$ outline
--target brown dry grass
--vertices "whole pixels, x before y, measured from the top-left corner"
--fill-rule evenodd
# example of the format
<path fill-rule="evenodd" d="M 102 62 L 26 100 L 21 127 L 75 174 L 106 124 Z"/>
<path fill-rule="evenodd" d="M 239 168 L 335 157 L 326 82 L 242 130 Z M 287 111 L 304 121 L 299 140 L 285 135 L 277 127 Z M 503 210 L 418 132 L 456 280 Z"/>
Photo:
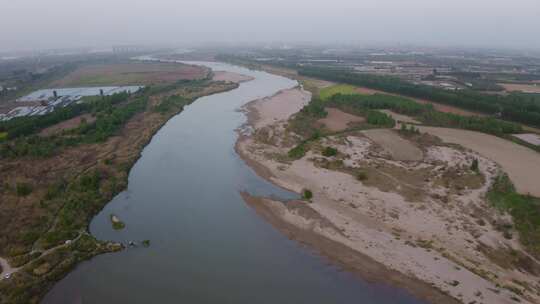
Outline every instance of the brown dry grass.
<path fill-rule="evenodd" d="M 318 122 L 323 124 L 328 129 L 334 132 L 345 130 L 352 124 L 357 123 L 364 122 L 365 120 L 364 118 L 347 113 L 335 108 L 326 108 L 328 115 L 324 118 L 319 120 Z"/>
<path fill-rule="evenodd" d="M 53 83 L 52 86 L 65 87 L 88 86 L 104 86 L 127 85 L 144 85 L 173 83 L 179 80 L 188 80 L 204 78 L 208 74 L 208 70 L 202 67 L 181 64 L 161 63 L 127 63 L 123 64 L 114 64 L 92 65 L 84 66 L 80 67 L 65 77 Z"/>
<path fill-rule="evenodd" d="M 38 134 L 41 136 L 49 136 L 54 134 L 59 133 L 64 130 L 68 130 L 76 128 L 80 125 L 83 120 L 84 120 L 88 123 L 92 123 L 97 119 L 90 114 L 84 114 L 62 122 L 44 129 Z"/>

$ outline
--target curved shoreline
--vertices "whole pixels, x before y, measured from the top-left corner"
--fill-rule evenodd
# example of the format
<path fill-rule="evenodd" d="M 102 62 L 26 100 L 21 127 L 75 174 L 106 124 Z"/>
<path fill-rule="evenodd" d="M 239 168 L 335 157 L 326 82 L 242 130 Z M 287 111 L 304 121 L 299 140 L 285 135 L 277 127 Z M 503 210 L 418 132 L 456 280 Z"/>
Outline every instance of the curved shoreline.
<path fill-rule="evenodd" d="M 253 208 L 256 212 L 278 230 L 290 239 L 308 247 L 338 266 L 358 277 L 370 283 L 387 284 L 394 287 L 402 288 L 418 298 L 432 303 L 443 304 L 459 304 L 461 302 L 426 283 L 418 279 L 407 276 L 395 270 L 392 270 L 368 256 L 352 249 L 344 244 L 335 241 L 321 235 L 310 230 L 300 228 L 283 220 L 279 215 L 279 209 L 274 207 L 278 205 L 286 206 L 284 203 L 265 198 L 252 196 L 247 193 L 243 192 L 241 194 L 247 205 Z"/>
<path fill-rule="evenodd" d="M 262 197 L 253 196 L 246 192 L 241 191 L 240 193 L 246 204 L 255 210 L 257 214 L 290 239 L 308 247 L 345 270 L 368 282 L 387 284 L 406 290 L 415 296 L 430 303 L 453 304 L 460 304 L 460 301 L 434 287 L 430 284 L 413 277 L 408 276 L 400 272 L 391 269 L 367 255 L 357 251 L 341 243 L 308 229 L 303 229 L 286 221 L 282 216 L 289 204 Z M 288 90 L 281 90 L 272 96 L 252 101 L 243 106 L 241 110 L 247 117 L 247 122 L 237 130 L 238 138 L 235 147 L 235 151 L 244 162 L 258 175 L 278 187 L 298 193 L 299 189 L 288 188 L 276 182 L 276 177 L 270 169 L 250 156 L 248 152 L 242 147 L 250 138 L 250 134 L 246 134 L 245 129 L 254 129 L 256 122 L 261 119 L 255 106 L 257 102 L 275 97 Z M 301 207 L 305 202 L 295 205 L 294 209 Z M 296 89 L 302 88 L 298 85 Z"/>
<path fill-rule="evenodd" d="M 489 188 L 491 177 L 498 172 L 496 164 L 471 151 L 447 151 L 441 146 L 425 147 L 431 154 L 422 164 L 433 166 L 433 159 L 440 160 L 446 165 L 453 166 L 455 160 L 474 157 L 482 160 L 481 172 L 488 180 L 479 188 L 458 194 L 452 201 L 453 211 L 447 211 L 447 204 L 443 201 L 433 201 L 433 197 L 413 199 L 426 204 L 415 204 L 398 192 L 384 191 L 359 181 L 352 174 L 317 165 L 317 161 L 322 161 L 319 146 L 314 147 L 298 160 L 287 158 L 287 152 L 297 144 L 294 139 L 296 135 L 288 130 L 289 120 L 277 117 L 273 107 L 296 107 L 300 100 L 287 100 L 286 96 L 276 96 L 271 100 L 265 98 L 253 101 L 242 108 L 249 121 L 239 130 L 235 150 L 242 160 L 260 176 L 278 187 L 298 193 L 308 189 L 314 194 L 311 200 L 281 202 L 267 197 L 256 197 L 241 192 L 245 202 L 261 216 L 289 238 L 306 245 L 331 261 L 365 280 L 385 283 L 406 289 L 418 298 L 435 303 L 467 303 L 471 302 L 508 303 L 517 299 L 515 290 L 507 285 L 515 277 L 533 282 L 534 277 L 528 274 L 516 274 L 494 263 L 479 247 L 475 247 L 473 239 L 481 246 L 493 238 L 505 245 L 504 237 L 485 224 L 474 222 L 476 215 L 467 213 L 463 208 L 485 208 L 487 203 L 481 196 Z M 319 145 L 336 145 L 344 154 L 337 159 L 351 163 L 363 158 L 365 153 L 378 153 L 366 149 L 364 144 L 373 145 L 372 141 L 361 135 L 351 136 L 344 139 L 348 142 L 344 144 L 332 137 L 324 138 Z M 472 223 L 477 226 L 446 229 L 452 222 L 450 217 L 459 217 L 463 222 Z M 534 303 L 534 296 L 526 294 L 518 299 L 525 303 Z M 377 154 L 371 154 L 363 161 L 369 162 L 371 158 L 386 164 Z M 448 156 L 444 153 L 455 153 L 456 159 L 444 162 Z M 413 165 L 402 164 L 408 169 L 420 164 Z M 484 274 L 493 274 L 494 280 Z M 484 261 L 481 267 L 477 261 Z M 439 230 L 431 228 L 443 227 Z"/>
<path fill-rule="evenodd" d="M 268 198 L 252 196 L 245 192 L 241 192 L 242 197 L 248 206 L 254 209 L 257 214 L 290 239 L 308 247 L 345 270 L 369 282 L 387 284 L 404 289 L 420 299 L 439 304 L 457 304 L 461 302 L 427 283 L 420 280 L 390 269 L 367 255 L 358 252 L 343 244 L 330 239 L 310 230 L 300 228 L 284 220 L 279 209 L 272 208 L 272 205 L 279 204 L 285 205 L 285 203 L 272 200 Z M 242 160 L 261 177 L 278 187 L 284 188 L 273 180 L 273 175 L 270 170 L 244 153 L 239 146 L 246 136 L 240 134 L 235 150 Z M 295 189 L 286 189 L 292 191 Z"/>
<path fill-rule="evenodd" d="M 225 297 L 236 303 L 248 303 L 257 298 L 266 303 L 355 303 L 368 298 L 377 303 L 395 303 L 394 299 L 409 303 L 419 303 L 416 298 L 401 290 L 362 282 L 328 264 L 325 259 L 293 244 L 247 207 L 237 191 L 241 185 L 252 185 L 248 189 L 279 197 L 296 197 L 288 192 L 277 189 L 257 176 L 231 151 L 237 139 L 234 130 L 246 120 L 237 108 L 261 96 L 270 96 L 282 88 L 292 87 L 296 84 L 289 80 L 261 74 L 260 80 L 243 86 L 239 91 L 225 94 L 221 97 L 209 98 L 186 109 L 186 114 L 171 121 L 148 147 L 130 175 L 131 191 L 108 206 L 93 222 L 93 233 L 101 239 L 123 239 L 139 233 L 152 240 L 152 254 L 126 252 L 97 259 L 84 269 L 75 272 L 55 289 L 46 303 L 64 303 L 65 293 L 80 286 L 80 278 L 93 285 L 89 288 L 83 287 L 76 293 L 88 301 L 105 303 L 114 298 L 135 301 L 152 301 L 157 296 L 164 302 L 174 303 L 179 297 L 189 302 L 221 302 Z M 129 226 L 122 237 L 111 230 L 108 215 L 113 212 L 123 218 Z M 135 255 L 139 265 L 146 262 L 158 266 L 147 269 L 132 267 Z M 132 288 L 162 276 L 159 283 L 136 290 Z M 169 194 L 149 205 L 149 200 L 162 193 Z M 223 288 L 223 278 L 233 283 L 232 288 Z M 201 186 L 208 186 L 216 191 L 199 192 Z M 159 227 L 147 218 L 157 218 L 163 224 Z M 210 228 L 208 240 L 200 234 Z M 153 174 L 153 169 L 160 170 L 162 179 Z M 125 214 L 120 211 L 127 205 L 132 207 Z M 225 136 L 227 145 L 216 145 Z M 162 290 L 170 288 L 171 293 L 163 295 Z M 223 250 L 207 250 L 224 246 Z M 162 159 L 163 152 L 171 157 Z M 178 287 L 179 282 L 183 282 L 184 289 Z M 213 225 L 208 227 L 208 220 L 212 220 Z M 89 267 L 92 273 L 87 273 Z"/>

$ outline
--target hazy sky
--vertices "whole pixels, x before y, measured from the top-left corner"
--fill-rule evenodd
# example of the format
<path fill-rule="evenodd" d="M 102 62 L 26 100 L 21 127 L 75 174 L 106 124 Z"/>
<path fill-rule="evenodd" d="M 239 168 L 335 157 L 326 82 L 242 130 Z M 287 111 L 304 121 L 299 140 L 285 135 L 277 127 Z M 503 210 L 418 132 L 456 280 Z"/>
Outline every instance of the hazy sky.
<path fill-rule="evenodd" d="M 0 0 L 0 50 L 86 46 L 104 46 L 145 43 L 178 44 L 183 42 L 238 41 L 296 41 L 409 43 L 432 45 L 491 46 L 519 48 L 540 48 L 540 0 L 61 0 Z"/>

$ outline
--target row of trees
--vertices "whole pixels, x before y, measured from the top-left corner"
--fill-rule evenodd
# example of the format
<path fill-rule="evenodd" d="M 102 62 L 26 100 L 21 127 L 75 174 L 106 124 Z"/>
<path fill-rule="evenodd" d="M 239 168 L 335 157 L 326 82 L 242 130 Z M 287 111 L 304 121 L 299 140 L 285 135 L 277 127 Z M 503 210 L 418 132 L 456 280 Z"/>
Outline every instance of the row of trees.
<path fill-rule="evenodd" d="M 4 122 L 0 122 L 0 133 L 5 132 L 8 140 L 33 134 L 45 128 L 80 115 L 86 113 L 95 112 L 93 113 L 103 112 L 112 109 L 113 105 L 126 101 L 130 96 L 127 92 L 123 92 L 107 96 L 92 99 L 87 102 L 77 104 L 73 104 L 66 107 L 60 108 L 48 114 L 41 116 L 28 116 L 15 118 Z"/>
<path fill-rule="evenodd" d="M 521 94 L 511 94 L 507 96 L 484 94 L 471 90 L 450 91 L 430 86 L 413 84 L 394 77 L 363 74 L 356 73 L 352 70 L 348 69 L 341 69 L 317 67 L 304 67 L 299 69 L 300 75 L 318 78 L 326 80 L 357 85 L 412 97 L 426 99 L 471 110 L 499 116 L 502 118 L 530 125 L 540 126 L 540 103 L 525 95 Z"/>
<path fill-rule="evenodd" d="M 96 121 L 92 123 L 87 123 L 83 121 L 79 127 L 73 130 L 67 131 L 67 134 L 44 137 L 38 135 L 32 134 L 25 136 L 20 135 L 16 138 L 0 145 L 0 157 L 19 157 L 23 156 L 46 157 L 51 155 L 61 147 L 72 146 L 82 143 L 92 143 L 104 141 L 111 136 L 132 117 L 137 113 L 145 110 L 148 102 L 148 97 L 144 96 L 139 96 L 124 104 L 118 104 L 128 99 L 127 97 L 118 96 L 89 102 L 84 104 L 67 107 L 79 109 L 79 106 L 85 105 L 85 111 L 77 113 L 84 113 L 93 112 L 96 117 Z M 50 118 L 45 117 L 44 122 L 38 118 L 40 129 L 48 123 Z M 21 125 L 25 125 L 28 121 L 24 120 Z M 6 131 L 20 130 L 13 128 Z M 53 113 L 53 118 L 58 117 Z"/>
<path fill-rule="evenodd" d="M 366 120 L 370 125 L 393 128 L 394 127 L 396 123 L 394 119 L 390 116 L 382 112 L 373 110 L 368 110 L 366 116 Z"/>
<path fill-rule="evenodd" d="M 388 109 L 398 113 L 414 116 L 425 123 L 431 125 L 445 127 L 459 128 L 483 132 L 500 136 L 507 134 L 519 133 L 523 131 L 521 125 L 514 123 L 493 118 L 494 117 L 464 116 L 450 113 L 446 113 L 435 111 L 431 105 L 424 105 L 403 97 L 382 94 L 366 95 L 354 94 L 348 95 L 336 94 L 329 99 L 328 104 L 337 107 L 353 109 L 359 112 L 363 112 L 367 109 Z"/>
<path fill-rule="evenodd" d="M 523 132 L 521 125 L 510 122 L 500 120 L 490 117 L 484 117 L 474 116 L 468 117 L 450 113 L 446 113 L 434 111 L 426 111 L 419 116 L 419 119 L 427 124 L 435 126 L 459 128 L 487 133 L 499 136 L 502 136 L 506 134 L 513 134 Z"/>
<path fill-rule="evenodd" d="M 328 99 L 328 105 L 339 107 L 343 107 L 352 108 L 360 110 L 367 109 L 389 109 L 395 112 L 407 115 L 418 115 L 426 111 L 433 110 L 433 108 L 431 104 L 426 105 L 420 104 L 410 99 L 397 96 L 382 94 L 367 95 L 355 94 L 337 94 Z"/>
<path fill-rule="evenodd" d="M 156 112 L 164 114 L 168 112 L 177 107 L 182 107 L 186 105 L 191 102 L 190 100 L 182 96 L 178 95 L 173 95 L 167 97 L 163 100 L 156 106 L 152 109 Z"/>

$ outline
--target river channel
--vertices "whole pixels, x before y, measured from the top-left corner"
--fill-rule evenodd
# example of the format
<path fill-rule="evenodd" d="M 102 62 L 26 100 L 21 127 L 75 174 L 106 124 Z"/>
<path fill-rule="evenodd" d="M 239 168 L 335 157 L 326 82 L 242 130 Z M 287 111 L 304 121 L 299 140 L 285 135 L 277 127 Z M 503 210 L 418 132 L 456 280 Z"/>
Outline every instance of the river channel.
<path fill-rule="evenodd" d="M 101 255 L 81 264 L 51 290 L 42 302 L 46 304 L 97 303 L 161 303 L 363 303 L 368 304 L 423 303 L 405 291 L 382 284 L 369 283 L 341 270 L 309 249 L 289 240 L 258 216 L 242 199 L 239 192 L 244 190 L 257 195 L 272 195 L 285 199 L 297 197 L 296 195 L 278 188 L 259 177 L 239 158 L 234 149 L 237 136 L 235 130 L 245 122 L 246 118 L 238 109 L 249 101 L 272 95 L 281 90 L 297 86 L 296 81 L 263 72 L 220 63 L 202 63 L 215 70 L 228 71 L 251 76 L 254 80 L 243 83 L 235 90 L 201 98 L 174 117 L 155 135 L 131 170 L 127 189 L 115 197 L 93 220 L 89 231 L 99 239 L 122 242 L 151 240 L 150 247 L 129 248 L 119 253 Z M 116 214 L 127 226 L 124 230 L 116 231 L 111 228 L 110 214 Z"/>

